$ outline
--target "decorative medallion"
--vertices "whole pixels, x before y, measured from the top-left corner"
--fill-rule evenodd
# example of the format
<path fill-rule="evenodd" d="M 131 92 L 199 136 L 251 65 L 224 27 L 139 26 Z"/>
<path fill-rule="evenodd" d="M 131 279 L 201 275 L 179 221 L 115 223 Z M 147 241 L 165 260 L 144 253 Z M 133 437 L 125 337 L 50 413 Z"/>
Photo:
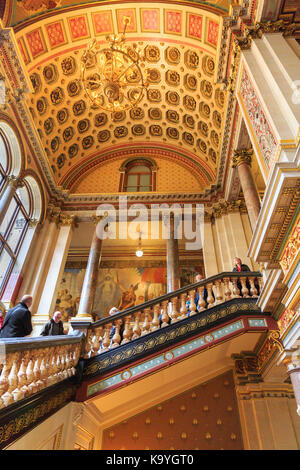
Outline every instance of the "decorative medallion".
<path fill-rule="evenodd" d="M 161 100 L 161 92 L 159 90 L 155 89 L 149 89 L 147 92 L 147 94 L 149 101 L 154 102 L 160 102 Z"/>
<path fill-rule="evenodd" d="M 74 158 L 77 154 L 79 150 L 79 148 L 78 144 L 74 144 L 70 146 L 68 150 L 68 154 L 70 158 Z"/>
<path fill-rule="evenodd" d="M 219 145 L 219 136 L 213 129 L 211 132 L 211 139 L 214 146 L 218 147 Z"/>
<path fill-rule="evenodd" d="M 77 80 L 72 80 L 72 81 L 68 83 L 67 88 L 68 95 L 72 97 L 78 95 L 81 91 L 82 89 L 80 81 L 76 79 Z"/>
<path fill-rule="evenodd" d="M 194 98 L 192 96 L 186 95 L 185 97 L 184 95 L 183 103 L 186 109 L 193 111 L 196 109 L 196 102 Z"/>
<path fill-rule="evenodd" d="M 142 108 L 138 107 L 130 110 L 130 115 L 131 119 L 137 120 L 139 119 L 143 119 L 144 117 L 144 112 Z"/>
<path fill-rule="evenodd" d="M 156 125 L 152 125 L 149 127 L 150 135 L 155 136 L 162 136 L 162 128 L 160 126 Z"/>
<path fill-rule="evenodd" d="M 41 81 L 39 75 L 36 73 L 32 73 L 30 76 L 31 82 L 35 93 L 39 92 L 41 88 Z"/>
<path fill-rule="evenodd" d="M 221 114 L 217 111 L 215 110 L 213 113 L 212 118 L 214 124 L 219 130 L 221 127 Z"/>
<path fill-rule="evenodd" d="M 40 115 L 42 115 L 46 112 L 47 108 L 47 102 L 45 98 L 43 97 L 39 99 L 38 98 L 36 105 L 37 111 L 38 111 Z"/>
<path fill-rule="evenodd" d="M 170 85 L 174 86 L 178 86 L 180 83 L 180 76 L 178 72 L 177 71 L 173 71 L 169 70 L 166 73 L 166 82 Z"/>
<path fill-rule="evenodd" d="M 87 149 L 91 147 L 93 145 L 94 141 L 94 140 L 93 136 L 89 135 L 89 136 L 83 138 L 82 141 L 82 145 L 83 149 Z"/>
<path fill-rule="evenodd" d="M 203 117 L 208 118 L 209 118 L 210 114 L 210 108 L 208 104 L 204 102 L 201 102 L 199 108 L 200 113 Z"/>
<path fill-rule="evenodd" d="M 129 69 L 129 70 L 126 74 L 126 78 L 129 83 L 136 83 L 140 81 L 141 77 L 141 75 L 138 69 L 136 68 L 134 69 Z M 138 59 L 132 55 L 137 53 L 131 49 L 128 49 L 128 55 L 134 60 Z"/>
<path fill-rule="evenodd" d="M 194 145 L 194 138 L 192 134 L 185 132 L 183 132 L 182 137 L 185 142 L 189 145 Z"/>
<path fill-rule="evenodd" d="M 159 83 L 161 80 L 161 74 L 159 70 L 157 69 L 151 68 L 153 69 L 147 69 L 148 79 L 150 83 Z"/>
<path fill-rule="evenodd" d="M 62 124 L 66 122 L 68 118 L 69 113 L 67 108 L 63 108 L 57 112 L 57 120 L 59 124 Z"/>
<path fill-rule="evenodd" d="M 184 58 L 186 66 L 190 68 L 195 69 L 199 66 L 199 58 L 198 54 L 195 51 L 189 50 L 185 52 Z"/>
<path fill-rule="evenodd" d="M 70 56 L 62 60 L 61 65 L 62 70 L 63 74 L 68 75 L 69 75 L 73 74 L 76 70 L 76 63 L 74 57 Z"/>
<path fill-rule="evenodd" d="M 216 154 L 215 149 L 214 151 L 211 147 L 209 150 L 209 156 L 213 162 L 214 163 L 216 163 Z"/>
<path fill-rule="evenodd" d="M 166 113 L 166 117 L 168 121 L 175 123 L 178 123 L 179 121 L 179 115 L 177 111 L 173 110 L 168 110 Z"/>
<path fill-rule="evenodd" d="M 174 91 L 168 91 L 166 94 L 166 99 L 169 104 L 174 105 L 178 105 L 180 102 L 180 97 L 178 93 Z"/>
<path fill-rule="evenodd" d="M 83 119 L 78 122 L 77 127 L 79 133 L 83 133 L 87 131 L 89 129 L 90 125 L 90 121 L 87 119 Z"/>
<path fill-rule="evenodd" d="M 57 165 L 58 169 L 61 169 L 63 167 L 66 160 L 66 155 L 64 153 L 60 154 L 57 158 Z"/>
<path fill-rule="evenodd" d="M 177 129 L 176 128 L 168 127 L 166 132 L 168 137 L 174 139 L 179 139 L 179 133 Z"/>
<path fill-rule="evenodd" d="M 188 74 L 186 74 L 184 78 L 184 84 L 186 88 L 192 91 L 195 91 L 197 88 L 197 79 L 194 75 Z"/>
<path fill-rule="evenodd" d="M 188 127 L 192 129 L 195 127 L 195 121 L 193 117 L 193 116 L 187 114 L 185 115 L 184 115 L 183 119 L 183 123 Z"/>
<path fill-rule="evenodd" d="M 218 88 L 215 92 L 215 97 L 216 103 L 220 108 L 224 108 L 223 107 L 225 103 L 225 94 L 223 90 L 219 89 Z"/>
<path fill-rule="evenodd" d="M 61 87 L 58 87 L 54 89 L 50 94 L 51 101 L 54 105 L 58 105 L 59 104 L 63 101 L 64 97 L 64 93 Z"/>
<path fill-rule="evenodd" d="M 210 82 L 206 81 L 208 80 L 203 80 L 201 83 L 200 89 L 202 94 L 206 97 L 211 99 L 213 88 Z"/>
<path fill-rule="evenodd" d="M 133 126 L 132 125 L 131 131 L 132 129 L 132 134 L 135 136 L 140 136 L 144 135 L 146 131 L 145 127 L 141 124 L 137 124 Z"/>
<path fill-rule="evenodd" d="M 209 130 L 208 126 L 204 121 L 200 121 L 198 124 L 198 129 L 200 132 L 204 137 L 208 137 L 208 134 Z"/>
<path fill-rule="evenodd" d="M 116 138 L 122 138 L 126 136 L 127 136 L 128 132 L 128 131 L 127 127 L 123 126 L 118 126 L 120 127 L 116 127 L 115 131 L 114 129 L 114 134 Z"/>
<path fill-rule="evenodd" d="M 60 145 L 60 141 L 59 137 L 56 136 L 53 140 L 52 138 L 51 144 L 50 144 L 52 152 L 56 152 L 58 149 Z"/>
<path fill-rule="evenodd" d="M 211 76 L 214 74 L 215 70 L 215 63 L 212 57 L 207 55 L 203 57 L 202 61 L 202 65 L 203 69 L 206 74 Z"/>
<path fill-rule="evenodd" d="M 100 80 L 101 78 L 99 74 L 98 73 L 95 73 L 91 74 L 86 77 L 86 81 L 88 82 L 88 89 L 90 90 L 94 90 L 99 88 L 100 86 Z"/>
<path fill-rule="evenodd" d="M 95 115 L 94 120 L 94 124 L 96 127 L 100 127 L 106 124 L 108 119 L 106 114 L 104 113 L 99 113 Z"/>
<path fill-rule="evenodd" d="M 49 135 L 52 131 L 54 127 L 54 121 L 51 117 L 47 119 L 44 123 L 44 129 L 46 134 Z"/>
<path fill-rule="evenodd" d="M 161 120 L 162 116 L 162 112 L 161 112 L 160 108 L 150 108 L 148 112 L 150 119 L 159 120 Z"/>
<path fill-rule="evenodd" d="M 123 121 L 126 117 L 126 112 L 124 111 L 120 112 L 118 112 L 114 113 L 112 118 L 113 122 L 119 122 Z"/>
<path fill-rule="evenodd" d="M 207 150 L 207 145 L 202 139 L 198 139 L 197 143 L 201 151 L 206 154 Z"/>
<path fill-rule="evenodd" d="M 181 55 L 179 49 L 175 47 L 168 47 L 165 51 L 165 58 L 166 62 L 173 65 L 174 64 L 178 64 L 180 61 L 180 57 Z"/>
<path fill-rule="evenodd" d="M 43 75 L 46 82 L 46 83 L 50 84 L 54 82 L 57 78 L 57 69 L 54 64 L 50 64 L 46 66 L 45 66 L 43 70 Z"/>
<path fill-rule="evenodd" d="M 66 128 L 63 132 L 63 138 L 65 142 L 67 142 L 71 140 L 74 135 L 74 129 L 71 127 Z"/>
<path fill-rule="evenodd" d="M 100 131 L 97 135 L 97 138 L 100 143 L 106 142 L 106 141 L 110 139 L 110 131 L 108 130 L 102 130 L 104 131 Z"/>
<path fill-rule="evenodd" d="M 158 47 L 157 46 L 149 45 L 145 47 L 145 59 L 149 62 L 158 62 L 160 59 L 160 51 Z"/>
<path fill-rule="evenodd" d="M 84 100 L 80 100 L 76 102 L 75 102 L 73 106 L 73 112 L 75 116 L 77 116 L 83 113 L 86 109 L 86 104 Z"/>

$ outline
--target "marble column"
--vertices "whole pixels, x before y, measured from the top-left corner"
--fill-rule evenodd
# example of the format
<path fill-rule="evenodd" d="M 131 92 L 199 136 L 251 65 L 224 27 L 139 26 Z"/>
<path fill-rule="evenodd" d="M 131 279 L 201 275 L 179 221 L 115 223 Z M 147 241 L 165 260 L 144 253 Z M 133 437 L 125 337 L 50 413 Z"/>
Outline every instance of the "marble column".
<path fill-rule="evenodd" d="M 287 365 L 288 371 L 288 373 L 290 377 L 294 392 L 297 405 L 297 413 L 300 417 L 300 348 L 297 349 L 299 350 L 295 350 L 292 354 L 290 360 L 289 360 Z"/>
<path fill-rule="evenodd" d="M 165 225 L 169 225 L 168 229 L 167 246 L 167 293 L 171 292 L 180 288 L 179 263 L 179 258 L 178 239 L 175 238 L 176 221 L 173 214 L 171 214 L 170 217 L 163 217 L 163 221 Z"/>
<path fill-rule="evenodd" d="M 63 272 L 72 235 L 72 231 L 75 223 L 75 217 L 61 214 L 58 222 L 59 226 L 59 230 L 53 255 L 50 264 L 45 282 L 38 309 L 38 314 L 48 316 L 53 314 L 55 305 L 58 286 Z"/>
<path fill-rule="evenodd" d="M 76 318 L 81 318 L 92 319 L 92 311 L 94 300 L 97 282 L 102 246 L 102 239 L 98 237 L 98 232 L 96 227 L 94 232 L 91 246 L 86 270 L 82 289 L 81 294 L 80 301 Z M 97 223 L 99 222 L 99 218 L 93 222 Z"/>
<path fill-rule="evenodd" d="M 15 194 L 18 187 L 22 187 L 23 183 L 21 179 L 14 176 L 9 176 L 7 180 L 7 183 L 3 194 L 0 199 L 0 226 L 5 216 L 10 203 L 12 199 Z"/>
<path fill-rule="evenodd" d="M 232 158 L 232 167 L 237 169 L 248 213 L 252 229 L 254 231 L 259 214 L 260 210 L 260 201 L 250 168 L 251 166 L 252 150 L 240 149 L 234 151 L 234 155 Z"/>
<path fill-rule="evenodd" d="M 204 232 L 203 249 L 203 253 L 205 272 L 205 278 L 219 273 L 219 269 L 217 260 L 217 256 L 215 248 L 213 232 L 212 227 L 212 214 L 205 211 L 204 218 Z"/>

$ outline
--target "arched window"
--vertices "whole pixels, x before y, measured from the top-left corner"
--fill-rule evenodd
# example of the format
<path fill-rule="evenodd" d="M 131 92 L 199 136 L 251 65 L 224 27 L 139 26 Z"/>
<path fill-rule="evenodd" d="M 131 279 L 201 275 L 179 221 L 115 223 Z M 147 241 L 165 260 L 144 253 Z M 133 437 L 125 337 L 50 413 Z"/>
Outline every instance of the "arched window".
<path fill-rule="evenodd" d="M 0 295 L 2 295 L 9 277 L 12 271 L 14 266 L 28 227 L 29 221 L 32 215 L 33 207 L 32 201 L 33 199 L 31 190 L 29 184 L 24 180 L 24 186 L 17 189 L 8 207 L 0 227 Z"/>
<path fill-rule="evenodd" d="M 0 190 L 1 190 L 5 182 L 8 172 L 8 153 L 6 145 L 4 138 L 0 131 Z"/>
<path fill-rule="evenodd" d="M 120 188 L 120 192 L 147 192 L 156 190 L 156 172 L 157 168 L 155 164 L 152 160 L 140 158 L 141 159 L 132 159 L 128 160 L 124 163 L 120 169 L 121 173 Z"/>

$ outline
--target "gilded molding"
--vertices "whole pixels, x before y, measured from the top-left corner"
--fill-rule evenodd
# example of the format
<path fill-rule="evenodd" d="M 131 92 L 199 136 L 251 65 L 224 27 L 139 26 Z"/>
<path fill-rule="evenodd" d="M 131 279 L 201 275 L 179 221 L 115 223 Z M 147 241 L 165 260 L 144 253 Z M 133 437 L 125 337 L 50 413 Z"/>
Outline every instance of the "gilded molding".
<path fill-rule="evenodd" d="M 237 168 L 240 164 L 245 163 L 251 167 L 251 163 L 253 154 L 253 149 L 237 149 L 232 156 L 231 160 L 231 164 L 232 168 Z"/>

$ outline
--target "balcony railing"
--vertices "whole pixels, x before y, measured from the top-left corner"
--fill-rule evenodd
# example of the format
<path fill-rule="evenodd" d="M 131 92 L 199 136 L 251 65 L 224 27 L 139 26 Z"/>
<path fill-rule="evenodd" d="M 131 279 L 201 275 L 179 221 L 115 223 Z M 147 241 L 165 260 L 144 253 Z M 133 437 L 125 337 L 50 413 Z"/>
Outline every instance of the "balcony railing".
<path fill-rule="evenodd" d="M 87 332 L 87 338 L 85 343 L 84 358 L 87 359 L 130 342 L 138 338 L 194 315 L 208 310 L 220 304 L 236 298 L 257 298 L 262 288 L 262 279 L 260 272 L 226 272 L 211 277 L 194 284 L 187 286 L 116 314 L 97 321 L 91 324 Z M 76 329 L 75 322 L 71 325 Z M 198 296 L 197 306 L 195 300 Z M 187 300 L 190 301 L 187 307 Z"/>
<path fill-rule="evenodd" d="M 83 334 L 81 333 L 75 336 L 59 336 L 32 338 L 3 339 L 0 343 L 0 409 L 8 406 L 16 402 L 28 397 L 45 388 L 60 382 L 75 375 L 77 364 L 80 356 Z"/>

